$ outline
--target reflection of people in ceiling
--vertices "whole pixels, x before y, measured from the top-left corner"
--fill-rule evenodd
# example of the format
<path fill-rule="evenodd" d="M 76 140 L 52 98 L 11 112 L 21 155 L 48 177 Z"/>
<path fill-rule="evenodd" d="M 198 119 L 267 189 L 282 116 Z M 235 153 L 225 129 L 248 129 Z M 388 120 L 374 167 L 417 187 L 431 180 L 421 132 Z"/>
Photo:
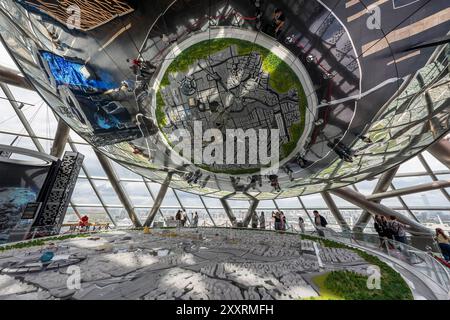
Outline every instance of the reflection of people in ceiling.
<path fill-rule="evenodd" d="M 286 20 L 285 16 L 282 10 L 278 8 L 274 11 L 272 18 L 272 26 L 275 37 L 278 38 L 278 37 L 281 33 L 285 24 L 285 20 Z"/>

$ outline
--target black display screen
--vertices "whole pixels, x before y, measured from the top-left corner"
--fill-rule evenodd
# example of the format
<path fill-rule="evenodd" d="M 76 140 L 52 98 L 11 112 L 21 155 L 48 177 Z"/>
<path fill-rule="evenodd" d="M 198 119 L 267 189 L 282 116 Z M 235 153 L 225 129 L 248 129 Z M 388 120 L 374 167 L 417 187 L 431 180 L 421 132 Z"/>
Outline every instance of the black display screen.
<path fill-rule="evenodd" d="M 20 221 L 25 209 L 29 203 L 35 203 L 40 191 L 44 184 L 49 171 L 50 167 L 34 166 L 10 163 L 0 161 L 0 243 L 8 242 L 10 233 Z"/>

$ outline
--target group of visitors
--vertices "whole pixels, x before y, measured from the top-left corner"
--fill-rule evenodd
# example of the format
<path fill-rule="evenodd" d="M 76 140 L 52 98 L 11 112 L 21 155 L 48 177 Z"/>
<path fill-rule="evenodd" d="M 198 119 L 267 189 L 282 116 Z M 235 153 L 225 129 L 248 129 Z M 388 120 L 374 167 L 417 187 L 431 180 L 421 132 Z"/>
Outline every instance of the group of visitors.
<path fill-rule="evenodd" d="M 374 226 L 375 230 L 379 236 L 380 242 L 380 246 L 384 245 L 386 240 L 390 240 L 394 240 L 400 243 L 406 243 L 406 238 L 405 225 L 398 221 L 395 216 L 391 216 L 389 219 L 384 216 L 376 215 L 374 219 Z M 388 241 L 387 244 L 392 248 L 393 248 L 392 244 Z"/>
<path fill-rule="evenodd" d="M 264 212 L 260 212 L 262 213 L 258 216 L 259 215 L 255 212 L 253 212 L 251 219 L 251 225 L 253 229 L 257 229 L 259 224 L 259 228 L 261 229 L 265 229 L 266 228 L 266 224 Z"/>
<path fill-rule="evenodd" d="M 175 220 L 177 221 L 177 226 L 180 227 L 185 227 L 187 220 L 187 215 L 185 211 L 186 210 L 178 210 L 175 216 Z"/>
<path fill-rule="evenodd" d="M 275 210 L 277 211 L 272 211 L 271 216 L 274 221 L 274 229 L 278 231 L 286 231 L 289 227 L 286 216 L 283 211 Z M 258 223 L 260 229 L 266 229 L 266 221 L 264 211 L 259 216 L 255 211 L 251 218 L 251 226 L 254 230 L 258 228 Z M 315 221 L 316 227 L 322 228 L 326 228 L 328 224 L 327 220 L 316 210 L 314 211 Z M 305 233 L 305 221 L 300 215 L 298 219 L 299 228 L 302 233 Z"/>
<path fill-rule="evenodd" d="M 272 213 L 272 217 L 274 220 L 274 229 L 277 230 L 282 231 L 286 231 L 287 229 L 287 224 L 286 217 L 283 211 L 273 211 Z"/>
<path fill-rule="evenodd" d="M 180 227 L 186 227 L 186 225 L 188 221 L 188 216 L 185 210 L 184 209 L 182 210 L 178 210 L 175 216 L 175 220 L 177 221 L 177 226 Z M 192 214 L 191 212 L 191 217 L 190 226 L 194 228 L 196 228 L 198 227 L 198 223 L 199 217 L 197 212 L 193 212 Z"/>

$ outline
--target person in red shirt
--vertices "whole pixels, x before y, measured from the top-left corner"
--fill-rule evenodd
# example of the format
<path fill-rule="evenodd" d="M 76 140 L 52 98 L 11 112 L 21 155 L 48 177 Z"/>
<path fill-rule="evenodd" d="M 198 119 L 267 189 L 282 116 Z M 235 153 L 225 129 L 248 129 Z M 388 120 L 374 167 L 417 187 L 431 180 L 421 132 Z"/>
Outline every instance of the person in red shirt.
<path fill-rule="evenodd" d="M 79 225 L 83 231 L 87 231 L 89 227 L 89 217 L 85 215 L 86 216 L 83 216 L 80 220 Z"/>

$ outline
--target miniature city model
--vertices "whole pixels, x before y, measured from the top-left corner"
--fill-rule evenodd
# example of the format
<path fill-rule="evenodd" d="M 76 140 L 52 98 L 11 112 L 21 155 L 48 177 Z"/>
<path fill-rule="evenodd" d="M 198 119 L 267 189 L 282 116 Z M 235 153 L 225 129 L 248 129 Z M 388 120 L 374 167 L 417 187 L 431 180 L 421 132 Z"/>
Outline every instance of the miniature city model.
<path fill-rule="evenodd" d="M 0 282 L 3 287 L 0 299 L 166 299 L 243 300 L 302 299 L 321 298 L 321 288 L 315 280 L 337 271 L 350 272 L 358 277 L 367 277 L 367 268 L 372 265 L 355 252 L 346 248 L 329 248 L 316 241 L 303 239 L 297 234 L 285 234 L 263 231 L 211 228 L 193 229 L 154 229 L 149 235 L 139 231 L 116 231 L 54 242 L 45 246 L 6 251 L 0 254 L 1 267 Z M 51 251 L 56 254 L 50 262 L 42 264 L 39 260 L 43 253 Z M 401 277 L 397 285 L 401 287 Z"/>

